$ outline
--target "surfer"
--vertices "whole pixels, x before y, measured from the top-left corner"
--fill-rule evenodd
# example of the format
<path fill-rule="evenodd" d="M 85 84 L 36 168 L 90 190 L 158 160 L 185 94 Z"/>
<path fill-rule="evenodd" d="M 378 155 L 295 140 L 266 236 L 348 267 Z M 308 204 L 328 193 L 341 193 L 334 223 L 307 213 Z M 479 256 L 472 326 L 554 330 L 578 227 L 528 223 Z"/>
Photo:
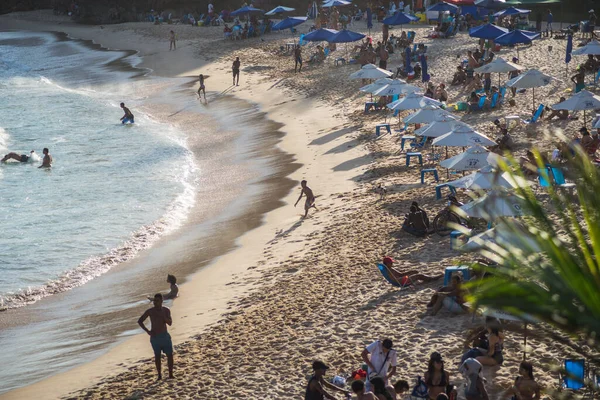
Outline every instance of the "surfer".
<path fill-rule="evenodd" d="M 12 152 L 9 153 L 4 156 L 0 162 L 6 162 L 10 159 L 12 159 L 22 163 L 26 163 L 33 160 L 34 155 L 35 151 L 33 150 L 32 149 L 29 155 L 23 154 L 20 155 L 16 153 Z"/>
<path fill-rule="evenodd" d="M 37 168 L 51 168 L 52 166 L 53 159 L 49 152 L 48 148 L 44 148 L 43 151 L 44 157 L 42 161 L 42 165 Z"/>
<path fill-rule="evenodd" d="M 204 96 L 205 101 L 206 99 L 205 86 L 204 82 L 204 78 L 203 74 L 200 74 L 199 77 L 199 88 L 197 92 L 200 100 L 201 97 L 200 94 L 202 92 Z"/>
<path fill-rule="evenodd" d="M 298 203 L 304 194 L 305 196 L 306 194 L 305 209 L 305 213 L 304 218 L 306 218 L 308 214 L 309 209 L 314 207 L 316 211 L 315 201 L 315 197 L 313 191 L 307 185 L 307 181 L 302 179 L 301 184 L 302 189 L 300 195 L 294 206 L 295 208 Z"/>
<path fill-rule="evenodd" d="M 131 112 L 125 105 L 124 103 L 120 103 L 120 107 L 122 108 L 125 113 L 123 117 L 120 119 L 122 122 L 122 124 L 130 123 L 134 123 L 134 116 Z"/>

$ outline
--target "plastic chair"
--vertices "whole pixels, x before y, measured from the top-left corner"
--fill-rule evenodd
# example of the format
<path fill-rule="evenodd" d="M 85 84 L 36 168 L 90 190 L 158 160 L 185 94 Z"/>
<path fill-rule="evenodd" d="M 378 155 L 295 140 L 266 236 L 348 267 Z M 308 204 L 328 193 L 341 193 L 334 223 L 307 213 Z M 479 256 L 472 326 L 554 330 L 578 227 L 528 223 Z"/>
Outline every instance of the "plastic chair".
<path fill-rule="evenodd" d="M 540 117 L 545 107 L 543 104 L 540 104 L 538 108 L 531 119 L 523 120 L 524 123 L 529 124 L 536 123 Z"/>
<path fill-rule="evenodd" d="M 414 142 L 409 144 L 410 148 L 412 149 L 423 148 L 425 145 L 427 141 L 427 137 L 425 135 L 422 140 L 419 142 Z"/>
<path fill-rule="evenodd" d="M 405 277 L 407 278 L 404 282 L 404 284 L 403 284 L 395 279 L 391 276 L 388 269 L 385 265 L 381 264 L 378 264 L 378 268 L 380 272 L 383 276 L 385 280 L 393 286 L 396 287 L 400 288 L 401 290 L 413 284 L 410 278 L 411 277 Z"/>
<path fill-rule="evenodd" d="M 559 373 L 560 387 L 563 389 L 567 389 L 577 391 L 584 388 L 585 368 L 585 359 L 566 359 L 564 362 L 565 375 Z"/>
<path fill-rule="evenodd" d="M 506 87 L 501 87 L 499 91 L 500 95 L 499 104 L 503 104 L 504 103 L 504 99 L 506 94 Z"/>
<path fill-rule="evenodd" d="M 433 173 L 434 178 L 436 182 L 439 182 L 438 172 L 436 168 L 430 168 L 426 169 L 422 169 L 421 172 L 421 184 L 424 184 L 425 182 L 425 174 L 428 173 Z"/>
<path fill-rule="evenodd" d="M 301 46 L 303 46 L 307 44 L 309 42 L 304 41 L 305 34 L 301 34 L 299 38 L 299 40 L 298 44 Z"/>
<path fill-rule="evenodd" d="M 436 195 L 436 199 L 438 200 L 442 199 L 442 191 L 441 193 L 442 188 L 446 187 L 450 190 L 451 194 L 456 194 L 456 189 L 452 186 L 451 186 L 446 183 L 442 184 L 440 184 L 435 187 Z"/>
<path fill-rule="evenodd" d="M 538 168 L 538 180 L 541 187 L 549 187 L 552 185 L 549 181 L 549 177 L 548 170 L 544 168 Z"/>
<path fill-rule="evenodd" d="M 490 106 L 491 108 L 495 108 L 498 102 L 499 94 L 500 93 L 494 93 L 491 100 Z"/>

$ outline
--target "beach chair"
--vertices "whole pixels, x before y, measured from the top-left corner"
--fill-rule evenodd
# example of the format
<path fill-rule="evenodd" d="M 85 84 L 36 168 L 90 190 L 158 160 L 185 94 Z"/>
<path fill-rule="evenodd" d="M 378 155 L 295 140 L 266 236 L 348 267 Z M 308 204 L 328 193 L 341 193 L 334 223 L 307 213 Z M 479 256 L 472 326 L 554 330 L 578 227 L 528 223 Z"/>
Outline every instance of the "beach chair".
<path fill-rule="evenodd" d="M 480 111 L 484 109 L 485 102 L 487 98 L 487 96 L 482 96 L 479 100 L 478 104 L 474 106 L 471 106 L 470 112 L 476 111 Z"/>
<path fill-rule="evenodd" d="M 551 185 L 548 170 L 547 168 L 538 168 L 538 181 L 541 187 L 550 187 Z"/>
<path fill-rule="evenodd" d="M 304 40 L 305 34 L 301 34 L 299 38 L 299 40 L 298 44 L 301 46 L 303 46 L 307 44 L 308 42 Z"/>
<path fill-rule="evenodd" d="M 585 387 L 584 382 L 586 372 L 585 363 L 585 359 L 566 359 L 564 362 L 564 374 L 561 372 L 559 372 L 559 388 L 569 390 L 575 391 L 579 391 Z"/>
<path fill-rule="evenodd" d="M 505 88 L 507 87 L 501 87 L 499 90 L 500 96 L 499 103 L 501 106 L 504 102 L 505 97 L 507 89 Z"/>
<path fill-rule="evenodd" d="M 380 272 L 383 276 L 385 280 L 393 286 L 401 289 L 401 290 L 409 286 L 414 285 L 409 276 L 406 280 L 405 279 L 404 285 L 400 282 L 393 278 L 389 272 L 388 268 L 383 264 L 379 263 L 381 264 L 378 264 L 378 268 Z"/>
<path fill-rule="evenodd" d="M 427 137 L 425 135 L 420 142 L 417 142 L 415 141 L 409 144 L 410 148 L 413 149 L 422 149 L 425 145 L 427 141 Z"/>
<path fill-rule="evenodd" d="M 499 93 L 494 93 L 491 100 L 490 107 L 491 108 L 495 108 L 498 103 L 499 95 Z"/>
<path fill-rule="evenodd" d="M 558 188 L 563 189 L 569 190 L 571 194 L 574 189 L 576 185 L 573 183 L 567 183 L 564 176 L 563 172 L 561 168 L 554 167 L 550 167 L 550 172 L 551 172 L 554 183 Z"/>
<path fill-rule="evenodd" d="M 540 104 L 538 108 L 534 114 L 531 118 L 526 120 L 522 120 L 523 123 L 527 124 L 531 124 L 536 123 L 541 116 L 542 113 L 545 107 L 543 104 Z"/>

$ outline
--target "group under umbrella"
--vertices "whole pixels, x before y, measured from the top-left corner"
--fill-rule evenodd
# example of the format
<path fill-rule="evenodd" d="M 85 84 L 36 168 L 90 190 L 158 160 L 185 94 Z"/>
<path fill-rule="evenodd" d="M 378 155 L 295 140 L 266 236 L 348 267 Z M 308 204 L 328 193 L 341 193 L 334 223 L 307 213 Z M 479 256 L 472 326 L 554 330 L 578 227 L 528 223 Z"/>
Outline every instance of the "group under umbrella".
<path fill-rule="evenodd" d="M 303 39 L 305 41 L 313 41 L 317 42 L 324 41 L 328 41 L 339 32 L 337 30 L 324 28 L 319 29 L 306 34 Z"/>
<path fill-rule="evenodd" d="M 532 89 L 533 102 L 533 106 L 535 109 L 535 88 L 545 86 L 551 83 L 554 78 L 551 76 L 544 74 L 538 70 L 535 69 L 531 69 L 506 82 L 506 87 L 512 87 L 522 89 Z"/>
<path fill-rule="evenodd" d="M 495 43 L 502 45 L 509 46 L 515 45 L 517 49 L 517 57 L 519 53 L 518 44 L 530 44 L 534 40 L 540 38 L 540 33 L 533 32 L 529 31 L 516 29 L 500 36 L 495 39 Z"/>

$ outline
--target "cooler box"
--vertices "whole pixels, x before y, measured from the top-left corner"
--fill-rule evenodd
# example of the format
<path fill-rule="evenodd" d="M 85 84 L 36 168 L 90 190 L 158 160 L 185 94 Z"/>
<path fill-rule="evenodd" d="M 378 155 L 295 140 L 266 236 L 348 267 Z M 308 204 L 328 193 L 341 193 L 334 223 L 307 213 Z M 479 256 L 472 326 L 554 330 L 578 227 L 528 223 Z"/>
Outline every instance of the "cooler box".
<path fill-rule="evenodd" d="M 467 281 L 470 280 L 470 274 L 469 267 L 465 266 L 453 266 L 451 267 L 446 267 L 445 271 L 444 280 L 444 286 L 448 286 L 450 283 L 451 278 L 453 274 L 460 272 L 462 275 L 463 281 Z"/>

